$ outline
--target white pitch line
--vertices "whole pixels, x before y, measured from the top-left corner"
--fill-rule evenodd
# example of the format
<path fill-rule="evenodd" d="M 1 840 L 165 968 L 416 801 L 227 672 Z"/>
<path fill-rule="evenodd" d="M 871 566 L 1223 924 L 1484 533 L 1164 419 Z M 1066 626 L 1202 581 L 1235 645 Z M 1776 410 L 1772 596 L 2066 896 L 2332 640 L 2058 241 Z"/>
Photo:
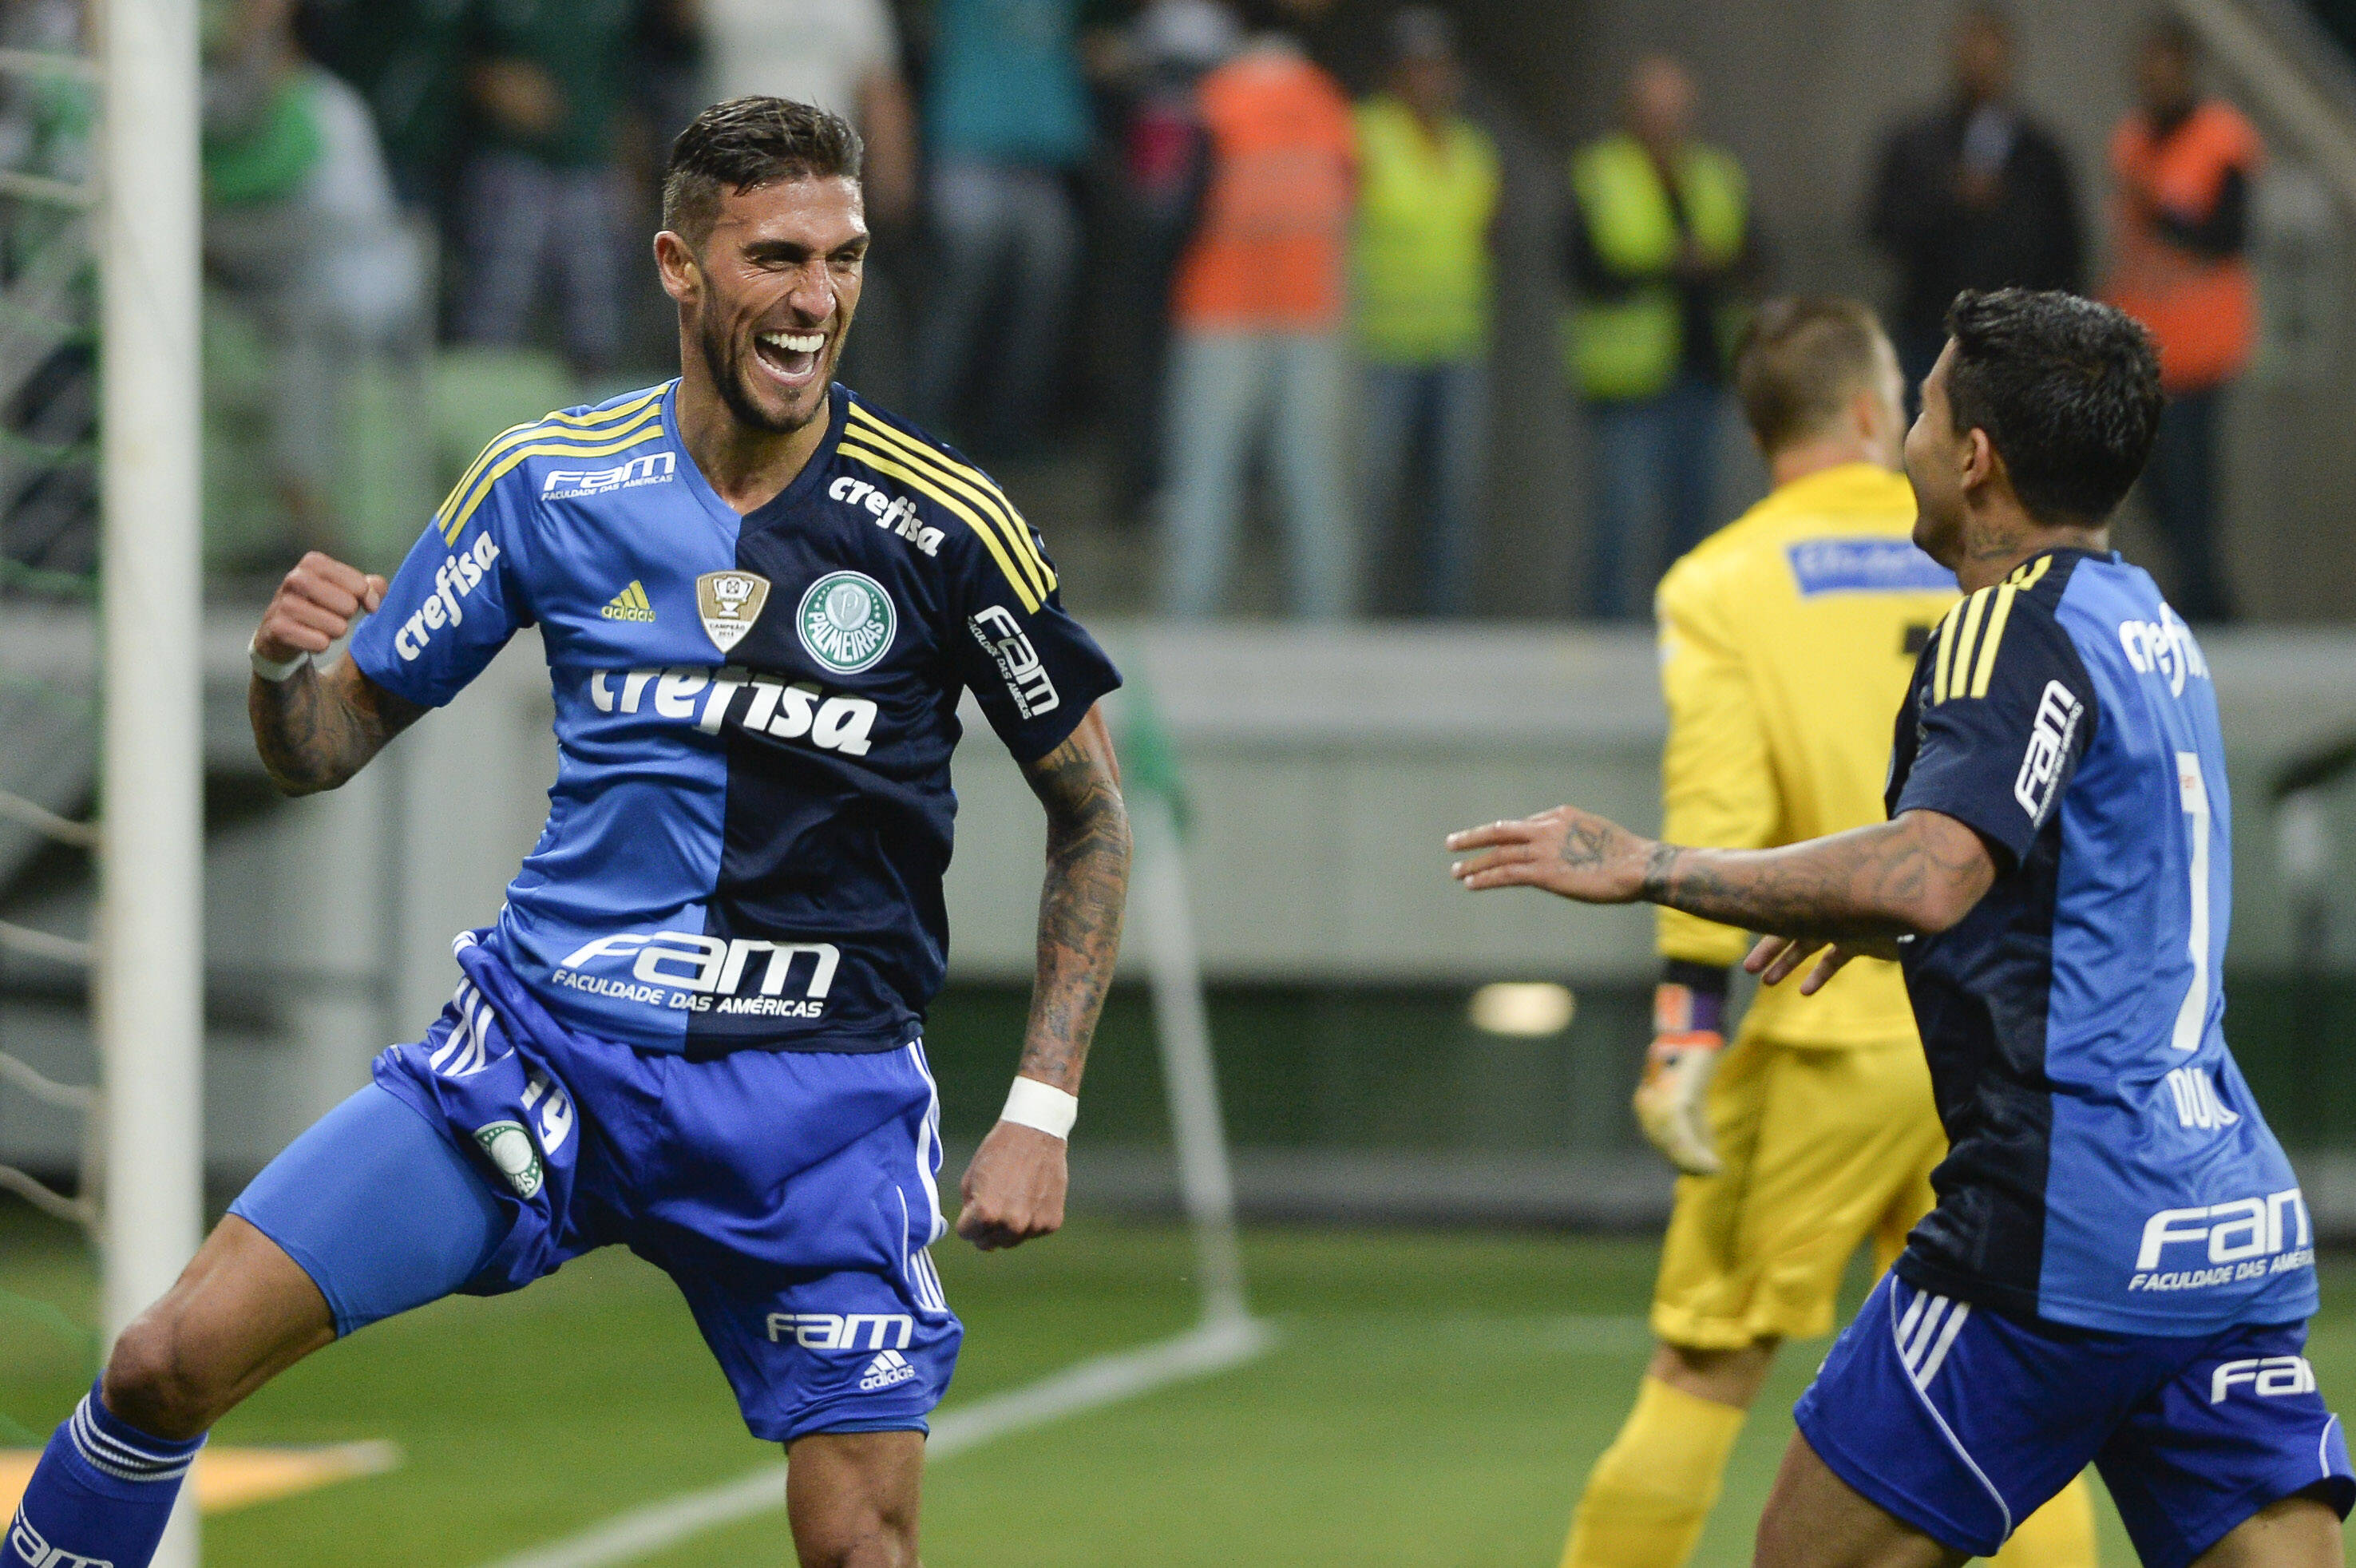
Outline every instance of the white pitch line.
<path fill-rule="evenodd" d="M 1010 1434 L 1143 1395 L 1161 1388 L 1219 1372 L 1255 1359 L 1271 1348 L 1276 1336 L 1268 1326 L 1250 1318 L 1210 1322 L 1168 1340 L 1084 1361 L 1033 1383 L 956 1408 L 933 1419 L 926 1457 L 936 1461 Z M 629 1511 L 570 1538 L 500 1560 L 488 1568 L 603 1568 L 631 1562 L 715 1527 L 784 1509 L 786 1466 L 777 1463 L 728 1482 Z"/>

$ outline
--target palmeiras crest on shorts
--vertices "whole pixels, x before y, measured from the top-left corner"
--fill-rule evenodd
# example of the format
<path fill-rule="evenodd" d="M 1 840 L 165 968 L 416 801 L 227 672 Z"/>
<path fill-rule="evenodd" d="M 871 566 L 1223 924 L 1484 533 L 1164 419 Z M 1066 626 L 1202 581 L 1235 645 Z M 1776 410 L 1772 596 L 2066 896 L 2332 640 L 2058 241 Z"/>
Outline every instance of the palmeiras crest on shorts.
<path fill-rule="evenodd" d="M 502 1119 L 477 1129 L 474 1135 L 477 1143 L 519 1197 L 529 1200 L 539 1191 L 543 1180 L 543 1170 L 539 1152 L 529 1133 L 519 1122 Z"/>
<path fill-rule="evenodd" d="M 718 650 L 725 655 L 748 634 L 764 607 L 771 587 L 767 578 L 737 568 L 703 574 L 695 580 L 701 622 Z"/>
<path fill-rule="evenodd" d="M 889 650 L 896 631 L 896 610 L 887 591 L 865 574 L 847 570 L 830 573 L 816 580 L 803 596 L 797 611 L 796 628 L 802 646 L 819 663 L 837 673 L 854 674 L 873 667 Z"/>

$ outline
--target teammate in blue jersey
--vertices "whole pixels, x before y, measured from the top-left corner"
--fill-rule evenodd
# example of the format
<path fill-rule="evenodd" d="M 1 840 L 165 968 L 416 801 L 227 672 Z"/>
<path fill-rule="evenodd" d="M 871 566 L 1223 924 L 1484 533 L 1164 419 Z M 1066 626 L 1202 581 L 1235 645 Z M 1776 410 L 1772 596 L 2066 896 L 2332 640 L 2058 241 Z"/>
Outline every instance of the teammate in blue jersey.
<path fill-rule="evenodd" d="M 507 432 L 466 473 L 391 584 L 314 554 L 287 576 L 254 636 L 251 716 L 265 763 L 290 793 L 333 788 L 477 675 L 521 628 L 539 627 L 552 681 L 560 764 L 547 822 L 490 926 L 457 938 L 458 992 L 422 1040 L 383 1052 L 369 1086 L 302 1136 L 243 1193 L 171 1293 L 121 1337 L 100 1384 L 48 1444 L 1 1563 L 146 1564 L 204 1431 L 274 1373 L 345 1333 L 448 1294 L 510 1291 L 601 1245 L 626 1244 L 676 1279 L 756 1435 L 787 1445 L 789 1523 L 804 1564 L 913 1564 L 926 1418 L 948 1386 L 961 1333 L 926 1251 L 941 1236 L 939 1110 L 922 1045 L 924 1010 L 943 982 L 958 698 L 969 689 L 1044 802 L 1049 824 L 1033 1004 L 1007 1108 L 966 1171 L 958 1231 L 984 1249 L 1015 1245 L 1061 1226 L 1075 1095 L 1118 948 L 1130 840 L 1100 700 L 1119 677 L 1062 605 L 1043 544 L 998 488 L 951 451 L 830 381 L 857 306 L 865 247 L 857 136 L 835 115 L 771 98 L 707 109 L 674 145 L 655 255 L 681 329 L 678 381 Z M 366 610 L 345 659 L 312 664 Z"/>
<path fill-rule="evenodd" d="M 1938 1202 L 1832 1351 L 1794 1412 L 1798 1427 L 1762 1523 L 1756 1561 L 1774 1568 L 1914 1568 L 1985 1555 L 2090 1461 L 2099 1467 L 2147 1568 L 2340 1565 L 2340 1524 L 2356 1495 L 2345 1439 L 2301 1353 L 2316 1296 L 2310 1221 L 2296 1179 L 2226 1048 L 2220 976 L 2230 914 L 2230 811 L 2217 705 L 2201 649 L 2145 574 L 2109 551 L 2105 523 L 2143 466 L 2161 409 L 2156 358 L 2143 331 L 2117 312 L 2069 295 L 2013 291 L 1959 295 L 1905 454 L 1919 508 L 1915 542 L 1955 572 L 1968 594 L 1929 639 L 1899 718 L 1885 824 L 1759 853 L 1694 850 L 1648 841 L 1571 806 L 1453 835 L 1454 874 L 1472 888 L 1535 886 L 1588 903 L 1648 900 L 1764 933 L 1749 966 L 1778 983 L 1815 960 L 1800 987 L 1812 993 L 1851 955 L 1901 961 L 1952 1153 L 1932 1176 Z"/>

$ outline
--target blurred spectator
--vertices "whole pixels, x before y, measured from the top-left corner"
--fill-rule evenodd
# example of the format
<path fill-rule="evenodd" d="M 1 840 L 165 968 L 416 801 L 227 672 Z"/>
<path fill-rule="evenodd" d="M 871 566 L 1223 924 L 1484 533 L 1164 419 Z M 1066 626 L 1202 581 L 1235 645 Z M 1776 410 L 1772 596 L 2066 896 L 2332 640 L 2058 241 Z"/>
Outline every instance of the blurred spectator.
<path fill-rule="evenodd" d="M 479 0 L 471 21 L 466 80 L 480 129 L 479 145 L 464 177 L 458 228 L 466 263 L 455 315 L 455 336 L 468 343 L 509 345 L 523 341 L 544 281 L 552 281 L 565 353 L 579 375 L 599 375 L 612 365 L 620 348 L 623 227 L 616 153 L 626 72 L 638 22 L 636 0 Z"/>
<path fill-rule="evenodd" d="M 1492 292 L 1491 231 L 1500 192 L 1499 155 L 1488 135 L 1457 113 L 1463 82 L 1451 20 L 1434 9 L 1415 5 L 1393 18 L 1391 85 L 1356 111 L 1361 183 L 1355 267 L 1357 339 L 1365 365 L 1366 404 L 1360 438 L 1364 503 L 1379 529 L 1391 525 L 1411 466 L 1423 476 L 1419 548 L 1422 609 L 1433 615 L 1462 616 L 1470 610 L 1475 538 L 1485 492 Z"/>
<path fill-rule="evenodd" d="M 300 55 L 291 29 L 292 0 L 235 0 L 209 9 L 204 96 L 205 260 L 212 281 L 250 311 L 268 347 L 271 364 L 268 448 L 273 487 L 305 542 L 334 543 L 333 514 L 343 382 L 362 356 L 402 352 L 422 342 L 426 285 L 424 257 L 399 214 L 367 102 L 352 87 Z"/>
<path fill-rule="evenodd" d="M 1201 619 L 1219 612 L 1241 517 L 1243 480 L 1263 427 L 1271 435 L 1268 457 L 1293 558 L 1290 601 L 1298 616 L 1334 619 L 1351 612 L 1356 557 L 1342 470 L 1342 411 L 1348 391 L 1344 306 L 1346 251 L 1354 189 L 1354 124 L 1341 86 L 1281 35 L 1262 35 L 1202 81 L 1199 91 L 1208 156 L 1200 220 L 1179 266 L 1173 295 L 1173 333 L 1169 392 L 1164 596 L 1168 614 Z"/>
<path fill-rule="evenodd" d="M 902 70 L 898 28 L 887 0 L 701 0 L 706 57 L 706 96 L 709 102 L 757 94 L 779 97 L 823 107 L 853 122 L 865 142 L 864 194 L 870 221 L 901 222 L 911 214 L 916 195 L 916 142 L 913 104 Z"/>
<path fill-rule="evenodd" d="M 373 113 L 381 148 L 398 199 L 409 209 L 440 211 L 446 201 L 464 136 L 465 104 L 464 59 L 470 11 L 477 0 L 304 0 L 297 21 L 306 53 L 364 93 Z"/>
<path fill-rule="evenodd" d="M 2115 180 L 2115 265 L 2104 295 L 2148 328 L 2159 353 L 2168 403 L 2145 475 L 2145 499 L 2178 569 L 2170 601 L 2189 621 L 2223 621 L 2233 615 L 2229 585 L 2215 550 L 2217 428 L 2223 389 L 2248 361 L 2255 338 L 2254 284 L 2247 263 L 2252 182 L 2264 158 L 2255 129 L 2231 105 L 2196 93 L 2197 44 L 2181 22 L 2157 24 L 2140 48 L 2136 70 L 2139 104 L 2118 125 L 2110 150 Z"/>
<path fill-rule="evenodd" d="M 1759 274 L 1761 251 L 1744 174 L 1730 156 L 1693 137 L 1696 84 L 1681 61 L 1657 55 L 1639 63 L 1626 89 L 1626 129 L 1580 150 L 1572 163 L 1573 199 L 1567 248 L 1575 296 L 1569 346 L 1572 382 L 1586 403 L 1597 457 L 1588 595 L 1590 612 L 1604 619 L 1640 616 L 1666 561 L 1681 555 L 1703 537 L 1711 503 L 1727 351 L 1741 324 L 1743 293 Z"/>
<path fill-rule="evenodd" d="M 708 90 L 706 0 L 639 0 L 631 54 L 634 106 L 640 118 L 643 145 L 631 161 L 643 167 L 648 206 L 659 206 L 660 177 L 672 141 L 713 98 Z"/>
<path fill-rule="evenodd" d="M 1142 510 L 1161 486 L 1172 280 L 1193 226 L 1201 193 L 1205 143 L 1196 90 L 1202 77 L 1234 53 L 1244 37 L 1233 11 L 1219 0 L 1149 0 L 1126 32 L 1117 72 L 1121 132 L 1105 324 L 1115 340 L 1109 362 L 1120 368 L 1106 385 L 1118 468 L 1116 513 L 1125 518 Z"/>
<path fill-rule="evenodd" d="M 926 121 L 932 161 L 928 214 L 940 252 L 911 397 L 916 418 L 938 430 L 953 428 L 969 375 L 986 361 L 986 397 L 978 444 L 1000 455 L 1021 453 L 1039 442 L 1081 237 L 1068 183 L 1091 151 L 1092 121 L 1078 46 L 1078 0 L 938 0 Z"/>
<path fill-rule="evenodd" d="M 712 102 L 749 95 L 770 95 L 814 104 L 845 116 L 860 130 L 865 145 L 863 188 L 866 218 L 876 239 L 868 254 L 857 332 L 848 339 L 839 376 L 868 395 L 904 406 L 908 401 L 909 287 L 918 262 L 907 242 L 916 206 L 918 153 L 914 105 L 902 66 L 902 40 L 889 0 L 701 0 L 705 27 L 705 99 Z"/>
<path fill-rule="evenodd" d="M 2082 291 L 2084 246 L 2071 167 L 2059 141 L 2022 113 L 2013 99 L 2014 37 L 2008 16 L 1996 5 L 1974 3 L 1960 12 L 1951 35 L 1952 91 L 1947 103 L 1894 130 L 1884 144 L 1869 215 L 1870 236 L 1899 269 L 1899 293 L 1892 317 L 1894 340 L 1911 395 L 1944 347 L 1945 312 L 1958 291 L 2011 286 Z"/>

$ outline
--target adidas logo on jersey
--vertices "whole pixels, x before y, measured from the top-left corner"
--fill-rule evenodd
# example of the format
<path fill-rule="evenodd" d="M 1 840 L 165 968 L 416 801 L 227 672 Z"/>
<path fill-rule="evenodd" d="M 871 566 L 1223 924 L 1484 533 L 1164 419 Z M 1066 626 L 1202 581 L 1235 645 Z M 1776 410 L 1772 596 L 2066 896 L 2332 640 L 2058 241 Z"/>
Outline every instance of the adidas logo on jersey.
<path fill-rule="evenodd" d="M 605 606 L 601 613 L 605 619 L 649 623 L 656 619 L 656 616 L 640 580 L 633 579 L 626 587 Z"/>
<path fill-rule="evenodd" d="M 862 1391 L 874 1391 L 914 1379 L 917 1370 L 897 1349 L 885 1349 L 878 1354 L 870 1363 L 861 1380 L 859 1386 Z"/>

